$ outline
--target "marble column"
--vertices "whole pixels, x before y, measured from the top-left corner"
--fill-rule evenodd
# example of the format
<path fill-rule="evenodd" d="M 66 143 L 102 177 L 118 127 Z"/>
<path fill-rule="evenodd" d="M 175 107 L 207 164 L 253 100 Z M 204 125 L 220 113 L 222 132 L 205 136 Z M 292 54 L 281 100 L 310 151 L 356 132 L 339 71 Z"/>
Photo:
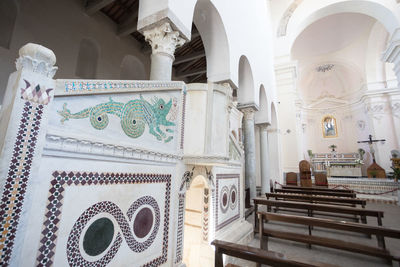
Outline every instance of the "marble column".
<path fill-rule="evenodd" d="M 152 48 L 150 80 L 155 80 L 170 81 L 172 73 L 172 65 L 175 58 L 174 56 L 175 50 L 177 47 L 181 46 L 185 43 L 185 39 L 181 38 L 178 31 L 173 31 L 169 23 L 166 22 L 162 24 L 151 29 L 143 31 L 143 35 L 145 36 L 145 40 L 149 42 Z"/>
<path fill-rule="evenodd" d="M 397 28 L 393 33 L 388 43 L 387 49 L 386 50 L 383 54 L 382 59 L 383 61 L 391 63 L 394 63 L 394 71 L 396 75 L 399 87 L 400 87 L 400 28 Z"/>
<path fill-rule="evenodd" d="M 267 123 L 262 123 L 264 124 L 259 124 L 260 132 L 260 152 L 261 158 L 260 162 L 261 168 L 261 191 L 262 195 L 263 195 L 270 192 L 270 186 L 269 171 L 270 173 L 269 158 L 268 137 L 268 133 L 267 128 L 269 124 Z"/>
<path fill-rule="evenodd" d="M 243 119 L 244 139 L 245 161 L 245 188 L 250 188 L 250 201 L 256 197 L 256 158 L 255 135 L 255 112 L 258 109 L 254 106 L 247 106 L 242 108 L 239 107 L 240 111 L 242 111 L 244 115 Z"/>
<path fill-rule="evenodd" d="M 0 224 L 3 230 L 0 234 L 0 266 L 18 266 L 25 236 L 30 220 L 27 216 L 32 203 L 29 197 L 35 193 L 35 186 L 40 184 L 39 179 L 43 178 L 38 175 L 41 164 L 47 164 L 41 160 L 48 123 L 48 119 L 54 94 L 55 82 L 52 78 L 57 71 L 55 54 L 50 50 L 40 45 L 28 43 L 19 50 L 19 57 L 16 62 L 16 71 L 10 75 L 3 103 L 3 109 L 0 124 L 0 182 L 2 187 L 0 205 L 2 209 L 0 216 Z M 47 265 L 42 261 L 40 264 Z"/>

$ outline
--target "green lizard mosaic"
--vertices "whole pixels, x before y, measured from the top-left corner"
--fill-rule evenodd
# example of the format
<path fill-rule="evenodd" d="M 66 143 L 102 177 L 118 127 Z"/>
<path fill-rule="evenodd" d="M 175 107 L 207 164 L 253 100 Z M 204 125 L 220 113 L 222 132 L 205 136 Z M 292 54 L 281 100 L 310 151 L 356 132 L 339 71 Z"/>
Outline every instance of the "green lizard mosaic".
<path fill-rule="evenodd" d="M 70 119 L 77 119 L 90 118 L 91 125 L 96 129 L 101 130 L 107 127 L 109 120 L 108 115 L 111 114 L 119 117 L 120 119 L 121 126 L 126 135 L 132 138 L 138 138 L 144 133 L 146 124 L 148 125 L 150 134 L 154 135 L 159 140 L 164 140 L 165 143 L 170 142 L 173 138 L 173 136 L 168 136 L 165 132 L 169 133 L 173 133 L 172 129 L 166 128 L 164 132 L 160 129 L 160 126 L 175 126 L 175 123 L 167 119 L 167 115 L 171 112 L 170 117 L 175 120 L 177 109 L 176 98 L 171 98 L 167 104 L 163 99 L 153 98 L 153 105 L 147 101 L 140 94 L 140 99 L 131 100 L 125 104 L 120 102 L 115 102 L 110 98 L 109 102 L 99 104 L 95 106 L 84 109 L 82 111 L 75 113 L 71 113 L 69 109 L 67 109 L 67 103 L 64 103 L 62 110 L 57 112 L 62 116 L 61 124 Z"/>

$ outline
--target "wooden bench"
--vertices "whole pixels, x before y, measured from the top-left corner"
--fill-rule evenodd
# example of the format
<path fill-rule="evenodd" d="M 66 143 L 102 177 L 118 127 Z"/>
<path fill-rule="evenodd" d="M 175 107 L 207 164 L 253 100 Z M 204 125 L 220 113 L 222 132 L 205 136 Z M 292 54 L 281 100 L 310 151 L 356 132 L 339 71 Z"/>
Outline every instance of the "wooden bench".
<path fill-rule="evenodd" d="M 362 223 L 366 224 L 367 222 L 366 216 L 376 217 L 379 226 L 382 226 L 382 219 L 384 215 L 383 211 L 372 210 L 361 208 L 347 207 L 343 207 L 321 204 L 308 203 L 300 202 L 284 201 L 274 200 L 269 200 L 265 198 L 254 198 L 255 212 L 259 211 L 258 210 L 258 205 L 265 205 L 268 207 L 268 211 L 270 211 L 271 207 L 280 208 L 288 208 L 292 211 L 300 210 L 307 211 L 308 216 L 319 215 L 339 217 L 353 219 L 349 217 L 344 217 L 343 214 L 348 214 L 353 215 L 360 216 Z M 328 212 L 327 214 L 323 213 L 315 213 L 315 211 Z M 257 221 L 255 217 L 255 227 L 257 223 Z"/>
<path fill-rule="evenodd" d="M 303 190 L 314 191 L 318 191 L 335 192 L 352 193 L 354 193 L 354 191 L 350 189 L 337 189 L 322 187 L 315 186 L 313 187 L 305 187 L 297 186 L 283 185 L 282 188 L 283 189 Z"/>
<path fill-rule="evenodd" d="M 315 190 L 306 190 L 286 189 L 275 189 L 273 190 L 277 193 L 290 193 L 295 194 L 314 195 L 322 195 L 329 196 L 334 197 L 332 196 L 339 197 L 343 197 L 356 198 L 356 194 L 355 193 L 339 192 L 334 192 Z"/>
<path fill-rule="evenodd" d="M 265 194 L 267 198 L 267 199 L 271 198 L 287 200 L 291 200 L 307 202 L 314 203 L 325 203 L 343 205 L 341 204 L 346 204 L 354 206 L 356 205 L 360 205 L 364 208 L 366 204 L 366 200 L 359 199 L 355 198 L 342 198 L 325 196 L 311 195 L 292 194 L 274 193 L 267 193 Z"/>
<path fill-rule="evenodd" d="M 266 212 L 258 212 L 259 222 L 259 227 L 258 232 L 263 233 L 260 237 L 260 248 L 268 249 L 268 237 L 271 237 L 299 242 L 306 243 L 311 247 L 311 245 L 317 245 L 336 249 L 349 251 L 367 255 L 379 257 L 394 261 L 400 261 L 400 256 L 397 252 L 396 254 L 386 249 L 385 241 L 384 237 L 400 239 L 400 230 L 390 229 L 378 226 L 370 226 L 356 223 L 342 222 L 326 219 L 305 217 L 305 216 L 286 215 Z M 312 236 L 311 227 L 320 227 L 328 229 L 343 230 L 343 231 L 361 233 L 377 236 L 378 247 L 364 245 L 353 242 L 344 241 L 339 239 L 329 238 L 316 236 Z M 265 229 L 264 222 L 268 222 L 271 221 L 276 221 L 309 226 L 309 235 L 302 234 L 285 231 L 281 231 L 269 229 Z"/>
<path fill-rule="evenodd" d="M 215 246 L 215 267 L 223 267 L 223 254 L 238 258 L 271 266 L 303 267 L 310 266 L 332 266 L 332 265 L 320 263 L 315 263 L 309 264 L 285 259 L 283 254 L 271 251 L 267 251 L 263 249 L 241 245 L 229 242 L 219 240 L 215 240 L 210 244 Z"/>

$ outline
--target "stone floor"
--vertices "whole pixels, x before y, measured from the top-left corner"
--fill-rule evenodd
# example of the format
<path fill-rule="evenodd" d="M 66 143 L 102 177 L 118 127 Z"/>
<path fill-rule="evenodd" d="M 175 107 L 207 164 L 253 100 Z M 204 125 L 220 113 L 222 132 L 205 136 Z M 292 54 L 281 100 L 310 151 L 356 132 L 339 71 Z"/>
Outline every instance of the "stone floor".
<path fill-rule="evenodd" d="M 315 262 L 332 264 L 338 266 L 391 266 L 392 264 L 382 259 L 355 253 L 315 246 L 309 249 L 306 244 L 295 242 L 270 238 L 269 245 L 270 250 L 283 253 L 289 259 L 310 263 Z M 314 228 L 313 235 L 335 238 L 339 238 L 346 241 L 351 241 L 366 245 L 377 246 L 376 238 L 374 235 L 371 239 L 362 234 L 352 233 L 342 231 L 330 230 L 323 232 L 321 228 Z M 368 203 L 366 208 L 380 210 L 384 210 L 383 226 L 395 229 L 400 229 L 400 206 L 377 203 Z M 270 228 L 308 234 L 308 228 L 304 226 L 280 223 L 267 223 L 265 226 Z M 393 251 L 400 252 L 400 240 L 397 239 L 385 238 L 387 248 Z M 246 266 L 251 267 L 256 265 L 250 262 L 240 260 L 234 263 L 240 266 Z M 259 237 L 257 234 L 249 246 L 259 247 Z M 369 225 L 377 225 L 376 219 L 372 217 L 367 217 Z M 254 214 L 247 219 L 250 223 L 254 223 Z"/>

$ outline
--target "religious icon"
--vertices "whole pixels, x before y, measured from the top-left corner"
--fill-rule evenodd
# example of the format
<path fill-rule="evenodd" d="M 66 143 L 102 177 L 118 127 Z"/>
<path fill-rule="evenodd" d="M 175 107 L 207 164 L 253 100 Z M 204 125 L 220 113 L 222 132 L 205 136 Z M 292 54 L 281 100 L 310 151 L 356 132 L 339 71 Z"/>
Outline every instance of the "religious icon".
<path fill-rule="evenodd" d="M 326 138 L 331 138 L 336 137 L 338 136 L 336 120 L 332 115 L 326 115 L 322 120 L 322 125 L 323 137 Z"/>

